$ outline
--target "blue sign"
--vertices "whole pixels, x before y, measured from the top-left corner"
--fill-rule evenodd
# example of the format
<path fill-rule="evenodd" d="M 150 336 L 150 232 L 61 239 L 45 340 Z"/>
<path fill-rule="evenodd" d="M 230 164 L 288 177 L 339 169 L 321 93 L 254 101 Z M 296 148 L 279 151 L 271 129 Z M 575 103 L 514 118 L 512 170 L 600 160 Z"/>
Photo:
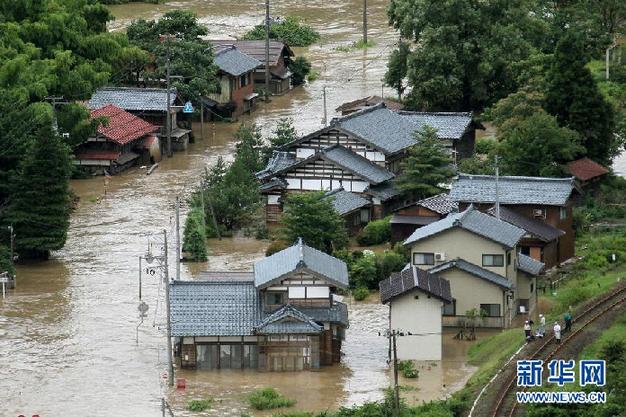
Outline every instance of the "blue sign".
<path fill-rule="evenodd" d="M 183 109 L 183 113 L 193 113 L 194 111 L 192 103 L 189 101 L 187 101 L 184 105 Z"/>

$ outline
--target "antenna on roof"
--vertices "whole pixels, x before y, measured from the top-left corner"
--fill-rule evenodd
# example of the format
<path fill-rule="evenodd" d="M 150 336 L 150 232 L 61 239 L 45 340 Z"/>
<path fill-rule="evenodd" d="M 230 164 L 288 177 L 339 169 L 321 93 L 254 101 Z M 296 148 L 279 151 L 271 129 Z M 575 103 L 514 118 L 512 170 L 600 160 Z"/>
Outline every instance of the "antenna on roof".
<path fill-rule="evenodd" d="M 500 158 L 497 154 L 495 157 L 495 211 L 496 217 L 499 221 L 500 219 L 500 212 L 499 191 L 499 160 Z"/>

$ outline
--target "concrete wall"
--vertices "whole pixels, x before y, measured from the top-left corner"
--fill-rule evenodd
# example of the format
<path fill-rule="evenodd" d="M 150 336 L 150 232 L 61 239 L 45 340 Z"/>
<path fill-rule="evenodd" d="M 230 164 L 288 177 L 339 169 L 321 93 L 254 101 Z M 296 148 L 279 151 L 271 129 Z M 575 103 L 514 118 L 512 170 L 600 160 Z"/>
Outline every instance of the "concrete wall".
<path fill-rule="evenodd" d="M 474 308 L 479 309 L 481 304 L 499 304 L 502 315 L 505 311 L 505 306 L 503 306 L 503 293 L 504 289 L 466 272 L 455 268 L 438 273 L 440 277 L 447 279 L 450 283 L 452 297 L 456 300 L 456 316 L 465 316 L 465 312 Z"/>
<path fill-rule="evenodd" d="M 410 332 L 415 334 L 436 333 L 424 336 L 406 336 L 397 338 L 398 359 L 403 360 L 441 360 L 442 354 L 442 338 L 441 334 L 442 326 L 441 309 L 442 305 L 441 301 L 418 290 L 414 290 L 395 299 L 390 302 L 391 316 L 391 329 L 403 332 Z"/>

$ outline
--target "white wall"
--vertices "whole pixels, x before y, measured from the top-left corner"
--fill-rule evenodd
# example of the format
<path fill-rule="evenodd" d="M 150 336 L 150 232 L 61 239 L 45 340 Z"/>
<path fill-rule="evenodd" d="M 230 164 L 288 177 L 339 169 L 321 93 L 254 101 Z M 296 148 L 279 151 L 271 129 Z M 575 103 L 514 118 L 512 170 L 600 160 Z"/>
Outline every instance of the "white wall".
<path fill-rule="evenodd" d="M 390 302 L 391 316 L 391 329 L 418 334 L 431 333 L 424 336 L 406 336 L 397 338 L 398 359 L 403 360 L 441 360 L 442 354 L 442 309 L 442 303 L 439 299 L 432 297 L 418 290 L 414 290 L 395 299 Z"/>

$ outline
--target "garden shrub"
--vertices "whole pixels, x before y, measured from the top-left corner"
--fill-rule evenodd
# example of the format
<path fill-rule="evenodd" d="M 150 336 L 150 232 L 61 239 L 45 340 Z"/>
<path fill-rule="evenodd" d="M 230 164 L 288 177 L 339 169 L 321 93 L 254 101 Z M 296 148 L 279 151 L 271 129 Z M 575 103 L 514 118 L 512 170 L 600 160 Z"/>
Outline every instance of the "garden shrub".
<path fill-rule="evenodd" d="M 369 222 L 359 234 L 357 237 L 357 241 L 360 245 L 369 246 L 383 243 L 389 241 L 391 237 L 391 226 L 390 221 L 391 217 L 386 217 L 386 218 Z"/>
<path fill-rule="evenodd" d="M 417 378 L 419 373 L 414 364 L 413 361 L 409 360 L 402 360 L 404 361 L 399 361 L 398 365 L 398 369 L 401 374 L 406 378 Z"/>
<path fill-rule="evenodd" d="M 356 288 L 360 287 L 364 287 L 372 289 L 377 289 L 379 280 L 379 278 L 376 260 L 376 255 L 373 253 L 367 253 L 355 261 L 350 272 L 351 272 L 351 285 Z"/>
<path fill-rule="evenodd" d="M 398 272 L 402 270 L 407 263 L 403 256 L 393 251 L 386 251 L 382 254 L 380 254 L 376 257 L 378 265 L 379 273 L 379 279 L 382 280 L 387 278 L 394 272 Z"/>
<path fill-rule="evenodd" d="M 275 240 L 270 244 L 266 250 L 265 254 L 266 256 L 270 256 L 287 248 L 292 245 L 287 242 L 283 240 Z"/>

